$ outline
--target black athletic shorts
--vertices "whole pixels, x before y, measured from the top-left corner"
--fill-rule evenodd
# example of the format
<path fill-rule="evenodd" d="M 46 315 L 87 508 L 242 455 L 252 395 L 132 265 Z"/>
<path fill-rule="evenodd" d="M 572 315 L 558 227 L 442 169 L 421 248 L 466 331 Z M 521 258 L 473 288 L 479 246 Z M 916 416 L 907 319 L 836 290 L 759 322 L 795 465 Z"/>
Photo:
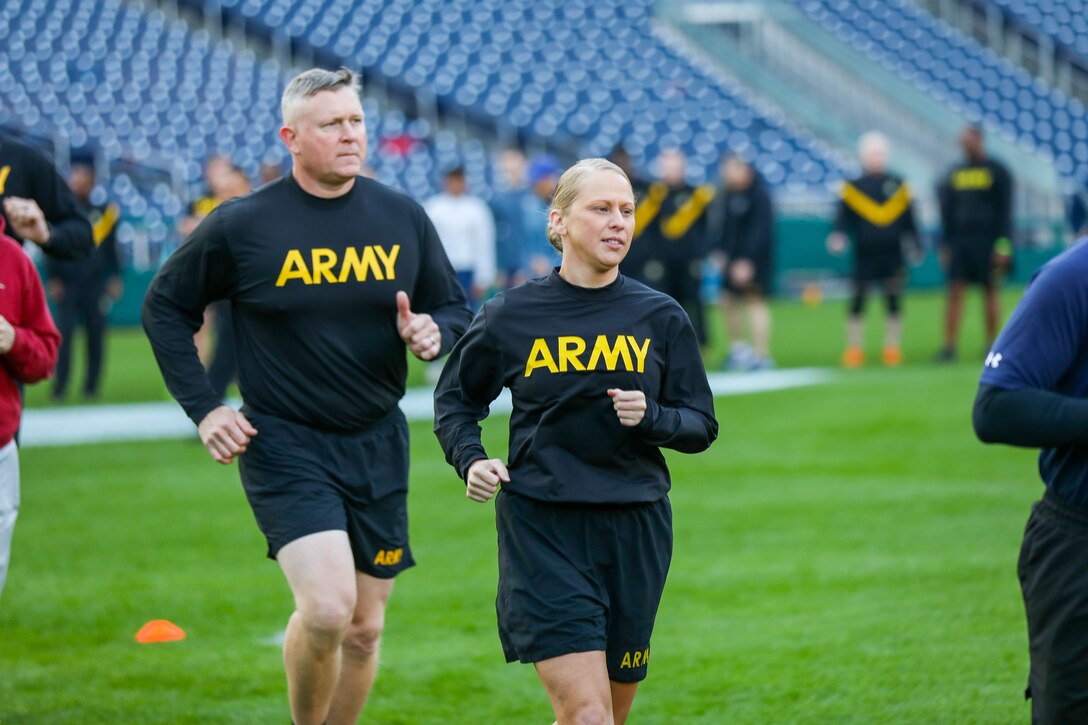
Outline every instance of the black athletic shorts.
<path fill-rule="evenodd" d="M 616 682 L 636 682 L 646 678 L 651 636 L 672 554 L 671 506 L 666 496 L 657 502 L 619 505 L 558 504 L 538 501 L 503 490 L 496 499 L 496 524 L 498 532 L 499 579 L 497 601 L 499 635 L 507 661 L 530 663 L 578 652 L 605 651 L 609 677 Z"/>
<path fill-rule="evenodd" d="M 994 283 L 995 270 L 993 257 L 995 246 L 995 240 L 983 239 L 977 240 L 958 240 L 952 245 L 950 252 L 948 278 L 954 281 L 962 281 L 972 284 L 976 284 L 988 288 Z"/>
<path fill-rule="evenodd" d="M 1027 615 L 1030 662 L 1030 672 L 1026 694 L 1032 701 L 1032 722 L 1037 725 L 1044 723 L 1088 723 L 1088 511 L 1066 504 L 1048 490 L 1041 501 L 1035 504 L 1026 527 L 1018 565 L 1018 572 Z"/>
<path fill-rule="evenodd" d="M 866 252 L 858 253 L 855 257 L 853 278 L 856 285 L 866 285 L 885 281 L 905 276 L 905 267 L 902 253 L 897 250 L 893 252 Z"/>
<path fill-rule="evenodd" d="M 346 433 L 324 431 L 245 408 L 243 412 L 258 431 L 243 455 L 238 458 L 242 483 L 258 524 L 268 543 L 268 556 L 274 559 L 283 546 L 303 536 L 329 530 L 347 531 L 357 571 L 379 578 L 390 578 L 415 564 L 408 541 L 407 496 L 408 464 L 408 433 L 406 420 L 398 407 L 365 431 Z"/>

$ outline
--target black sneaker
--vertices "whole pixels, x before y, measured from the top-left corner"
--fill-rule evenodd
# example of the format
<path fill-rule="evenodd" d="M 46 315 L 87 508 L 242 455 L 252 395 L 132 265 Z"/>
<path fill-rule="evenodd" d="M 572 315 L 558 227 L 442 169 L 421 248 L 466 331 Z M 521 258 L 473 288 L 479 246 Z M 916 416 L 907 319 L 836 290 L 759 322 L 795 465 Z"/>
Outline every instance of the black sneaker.
<path fill-rule="evenodd" d="M 943 347 L 934 357 L 933 361 L 938 364 L 945 363 L 950 363 L 956 361 L 956 352 L 954 348 L 948 347 Z"/>

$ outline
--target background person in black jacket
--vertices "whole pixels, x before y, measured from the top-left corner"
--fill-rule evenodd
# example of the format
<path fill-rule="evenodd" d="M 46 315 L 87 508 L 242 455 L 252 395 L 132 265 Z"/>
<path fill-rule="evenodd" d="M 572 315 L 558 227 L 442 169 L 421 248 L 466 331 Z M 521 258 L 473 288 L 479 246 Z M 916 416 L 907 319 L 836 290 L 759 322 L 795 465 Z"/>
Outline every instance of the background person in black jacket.
<path fill-rule="evenodd" d="M 951 170 L 939 188 L 943 233 L 940 252 L 948 279 L 948 296 L 945 324 L 945 341 L 936 361 L 945 362 L 955 360 L 965 292 L 968 284 L 981 286 L 984 296 L 986 345 L 990 347 L 997 334 L 1000 321 L 999 289 L 1002 276 L 1011 269 L 1013 250 L 1013 181 L 1007 167 L 987 156 L 981 127 L 971 125 L 962 132 L 960 142 L 966 159 Z"/>
<path fill-rule="evenodd" d="M 660 154 L 656 162 L 659 180 L 654 182 L 637 198 L 635 238 L 638 242 L 629 258 L 624 260 L 622 272 L 676 299 L 689 315 L 701 345 L 706 342 L 705 316 L 700 293 L 704 263 L 710 251 L 707 209 L 716 192 L 712 185 L 693 186 L 686 179 L 686 156 L 678 149 L 667 149 Z"/>
<path fill-rule="evenodd" d="M 668 297 L 618 273 L 633 239 L 635 204 L 629 180 L 615 164 L 603 159 L 585 159 L 566 171 L 559 181 L 549 215 L 549 239 L 562 253 L 562 264 L 551 275 L 503 292 L 485 304 L 446 362 L 435 395 L 435 430 L 449 462 L 466 482 L 468 498 L 484 503 L 496 495 L 499 565 L 498 615 L 500 636 L 507 661 L 533 662 L 549 696 L 558 722 L 625 722 L 639 682 L 646 676 L 652 629 L 671 557 L 672 539 L 669 474 L 661 447 L 692 453 L 706 449 L 718 435 L 711 394 L 692 325 L 679 305 Z M 512 390 L 509 459 L 489 458 L 482 445 L 479 423 L 504 386 Z"/>
<path fill-rule="evenodd" d="M 884 292 L 886 315 L 883 362 L 894 367 L 901 363 L 901 292 L 906 279 L 905 248 L 914 259 L 920 258 L 921 250 L 909 186 L 900 178 L 887 172 L 888 141 L 881 133 L 869 132 L 859 139 L 859 158 L 863 171 L 862 177 L 844 182 L 833 230 L 826 242 L 831 254 L 842 254 L 851 241 L 854 247 L 853 291 L 847 324 L 847 345 L 842 357 L 844 367 L 855 368 L 864 363 L 863 316 L 868 287 L 878 284 Z"/>
<path fill-rule="evenodd" d="M 730 344 L 730 351 L 726 363 L 728 368 L 747 370 L 772 368 L 774 364 L 770 351 L 772 319 L 767 299 L 773 283 L 774 211 L 772 199 L 762 178 L 750 163 L 735 155 L 728 155 L 722 164 L 723 194 L 716 204 L 720 219 L 720 232 L 712 258 L 722 271 L 722 309 Z M 745 334 L 745 317 L 749 328 L 749 334 Z"/>
<path fill-rule="evenodd" d="M 88 259 L 76 261 L 46 258 L 47 291 L 57 310 L 57 324 L 62 336 L 53 383 L 52 396 L 54 400 L 63 400 L 69 383 L 74 335 L 77 326 L 82 325 L 86 336 L 86 369 L 82 388 L 84 397 L 93 399 L 97 396 L 102 369 L 107 326 L 108 307 L 122 293 L 120 260 L 116 240 L 116 227 L 121 215 L 117 205 L 112 203 L 96 204 L 90 200 L 96 181 L 94 166 L 86 162 L 73 164 L 69 174 L 69 186 L 91 224 L 96 248 Z"/>
<path fill-rule="evenodd" d="M 86 259 L 95 248 L 90 225 L 80 209 L 79 205 L 52 162 L 40 151 L 0 131 L 0 213 L 7 221 L 6 232 L 21 242 L 32 242 L 38 245 L 46 255 L 59 259 Z"/>

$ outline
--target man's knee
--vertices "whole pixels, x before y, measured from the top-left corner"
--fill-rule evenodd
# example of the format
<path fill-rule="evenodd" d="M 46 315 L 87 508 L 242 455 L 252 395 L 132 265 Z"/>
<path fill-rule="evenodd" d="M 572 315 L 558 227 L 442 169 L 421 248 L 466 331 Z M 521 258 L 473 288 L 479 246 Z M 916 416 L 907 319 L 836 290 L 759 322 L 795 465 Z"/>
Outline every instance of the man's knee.
<path fill-rule="evenodd" d="M 570 722 L 576 725 L 606 725 L 613 721 L 607 707 L 604 703 L 597 701 L 583 703 L 575 708 L 571 714 Z"/>
<path fill-rule="evenodd" d="M 317 636 L 338 639 L 342 637 L 351 623 L 355 603 L 350 596 L 333 593 L 312 597 L 307 603 L 297 607 L 301 623 L 306 630 Z"/>
<path fill-rule="evenodd" d="M 352 622 L 345 635 L 342 646 L 346 652 L 360 658 L 366 658 L 372 656 L 378 649 L 384 624 L 384 617 L 379 617 Z"/>

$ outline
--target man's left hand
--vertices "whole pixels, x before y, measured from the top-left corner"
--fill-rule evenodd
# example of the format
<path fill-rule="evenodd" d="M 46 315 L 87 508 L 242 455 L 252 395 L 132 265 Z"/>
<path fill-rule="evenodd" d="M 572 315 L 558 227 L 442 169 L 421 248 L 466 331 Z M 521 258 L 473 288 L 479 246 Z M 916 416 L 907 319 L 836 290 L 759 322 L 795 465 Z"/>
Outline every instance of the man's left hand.
<path fill-rule="evenodd" d="M 411 312 L 409 299 L 406 293 L 399 290 L 396 295 L 397 311 L 396 323 L 398 332 L 407 345 L 412 354 L 424 361 L 434 360 L 438 355 L 441 348 L 441 334 L 439 328 L 430 315 L 425 313 L 419 314 Z"/>
<path fill-rule="evenodd" d="M 48 243 L 50 236 L 50 231 L 43 212 L 35 200 L 18 197 L 6 197 L 4 201 L 4 212 L 11 226 L 12 230 L 17 236 L 43 246 Z"/>

